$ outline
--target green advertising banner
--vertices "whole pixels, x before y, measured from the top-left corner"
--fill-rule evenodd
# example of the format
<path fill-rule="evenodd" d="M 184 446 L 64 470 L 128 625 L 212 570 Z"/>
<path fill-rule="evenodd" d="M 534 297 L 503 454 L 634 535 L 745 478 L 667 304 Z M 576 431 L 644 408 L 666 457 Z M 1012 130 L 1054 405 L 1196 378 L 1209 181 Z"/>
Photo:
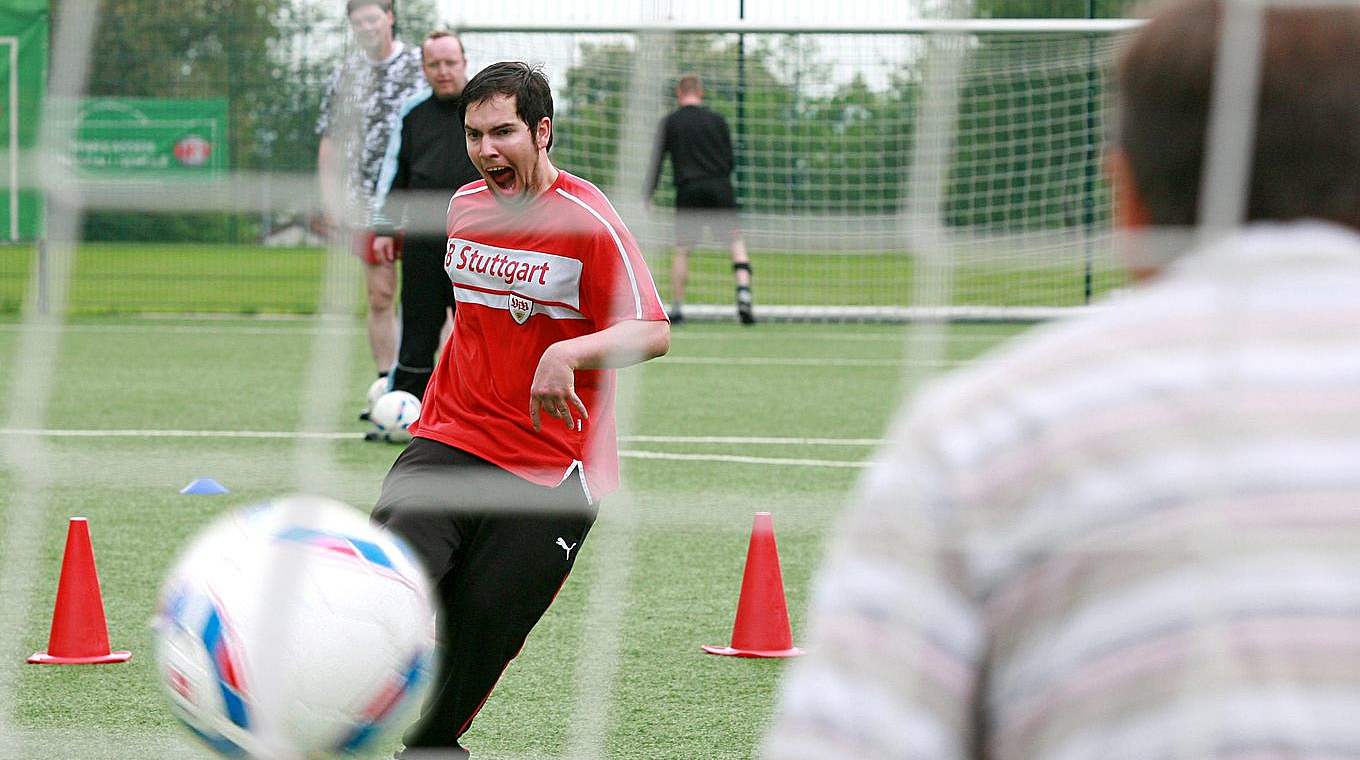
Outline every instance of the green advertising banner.
<path fill-rule="evenodd" d="M 3 0 L 0 4 L 0 241 L 34 240 L 42 234 L 41 194 L 34 190 L 20 189 L 21 162 L 37 144 L 42 104 L 45 93 L 49 51 L 49 23 L 48 0 Z"/>
<path fill-rule="evenodd" d="M 71 152 L 76 166 L 85 175 L 94 178 L 134 179 L 146 175 L 162 178 L 215 176 L 226 171 L 229 165 L 227 133 L 228 125 L 228 103 L 225 99 L 88 98 L 81 104 Z"/>

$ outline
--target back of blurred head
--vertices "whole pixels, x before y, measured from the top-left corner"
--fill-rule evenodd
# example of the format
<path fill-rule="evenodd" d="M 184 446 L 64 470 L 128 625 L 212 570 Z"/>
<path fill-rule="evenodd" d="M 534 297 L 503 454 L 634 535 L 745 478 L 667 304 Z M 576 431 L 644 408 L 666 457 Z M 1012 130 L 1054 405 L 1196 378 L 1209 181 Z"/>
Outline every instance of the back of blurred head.
<path fill-rule="evenodd" d="M 686 74 L 679 79 L 676 86 L 676 98 L 682 104 L 697 104 L 702 102 L 704 96 L 702 81 L 697 74 Z"/>
<path fill-rule="evenodd" d="M 1360 231 L 1360 4 L 1339 0 L 1333 5 L 1287 2 L 1266 9 L 1256 130 L 1247 213 L 1248 221 L 1286 221 L 1306 218 L 1328 220 Z M 1197 221 L 1216 55 L 1224 9 L 1221 0 L 1174 0 L 1158 7 L 1154 18 L 1131 38 L 1117 61 L 1114 77 L 1117 108 L 1109 163 L 1124 226 L 1168 225 L 1191 226 Z"/>

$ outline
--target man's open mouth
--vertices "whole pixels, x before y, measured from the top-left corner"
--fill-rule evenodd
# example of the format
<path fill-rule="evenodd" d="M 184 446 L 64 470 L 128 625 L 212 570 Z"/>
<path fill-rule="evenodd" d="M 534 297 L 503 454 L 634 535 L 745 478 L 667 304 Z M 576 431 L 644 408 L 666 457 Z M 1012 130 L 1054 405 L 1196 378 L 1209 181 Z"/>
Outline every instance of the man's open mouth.
<path fill-rule="evenodd" d="M 516 174 L 510 167 L 504 166 L 488 167 L 486 172 L 491 182 L 495 184 L 497 188 L 503 192 L 510 192 L 515 188 L 516 182 Z"/>

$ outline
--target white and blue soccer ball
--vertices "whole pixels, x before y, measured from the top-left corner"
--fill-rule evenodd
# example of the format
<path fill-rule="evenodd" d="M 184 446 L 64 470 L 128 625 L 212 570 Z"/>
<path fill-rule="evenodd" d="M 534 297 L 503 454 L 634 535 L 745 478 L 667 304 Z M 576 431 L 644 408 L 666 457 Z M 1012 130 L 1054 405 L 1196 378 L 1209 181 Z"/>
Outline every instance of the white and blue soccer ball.
<path fill-rule="evenodd" d="M 389 391 L 389 378 L 385 376 L 377 379 L 370 385 L 366 393 L 366 401 L 365 410 L 370 412 L 381 397 Z"/>
<path fill-rule="evenodd" d="M 413 394 L 403 391 L 391 391 L 381 396 L 370 408 L 369 419 L 383 439 L 395 443 L 406 443 L 412 438 L 408 429 L 419 417 L 422 403 Z"/>
<path fill-rule="evenodd" d="M 437 637 L 430 588 L 421 567 L 404 543 L 351 507 L 326 499 L 298 495 L 226 514 L 196 536 L 165 579 L 153 627 L 157 672 L 174 714 L 207 745 L 222 755 L 268 758 L 310 758 L 364 751 L 385 731 L 412 720 L 431 676 Z"/>

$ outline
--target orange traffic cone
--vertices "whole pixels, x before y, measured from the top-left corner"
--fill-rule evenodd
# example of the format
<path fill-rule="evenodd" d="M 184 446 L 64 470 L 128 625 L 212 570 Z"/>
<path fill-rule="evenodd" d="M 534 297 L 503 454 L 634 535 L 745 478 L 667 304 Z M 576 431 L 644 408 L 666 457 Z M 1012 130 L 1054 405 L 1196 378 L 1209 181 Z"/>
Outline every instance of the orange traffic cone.
<path fill-rule="evenodd" d="M 744 657 L 777 658 L 801 655 L 803 651 L 793 645 L 771 515 L 767 512 L 757 512 L 755 516 L 730 647 L 704 645 L 703 650 L 711 654 Z"/>
<path fill-rule="evenodd" d="M 110 651 L 105 615 L 89 532 L 87 518 L 75 517 L 70 519 L 47 651 L 35 653 L 26 661 L 31 664 L 90 664 L 124 662 L 132 657 L 129 651 Z"/>

